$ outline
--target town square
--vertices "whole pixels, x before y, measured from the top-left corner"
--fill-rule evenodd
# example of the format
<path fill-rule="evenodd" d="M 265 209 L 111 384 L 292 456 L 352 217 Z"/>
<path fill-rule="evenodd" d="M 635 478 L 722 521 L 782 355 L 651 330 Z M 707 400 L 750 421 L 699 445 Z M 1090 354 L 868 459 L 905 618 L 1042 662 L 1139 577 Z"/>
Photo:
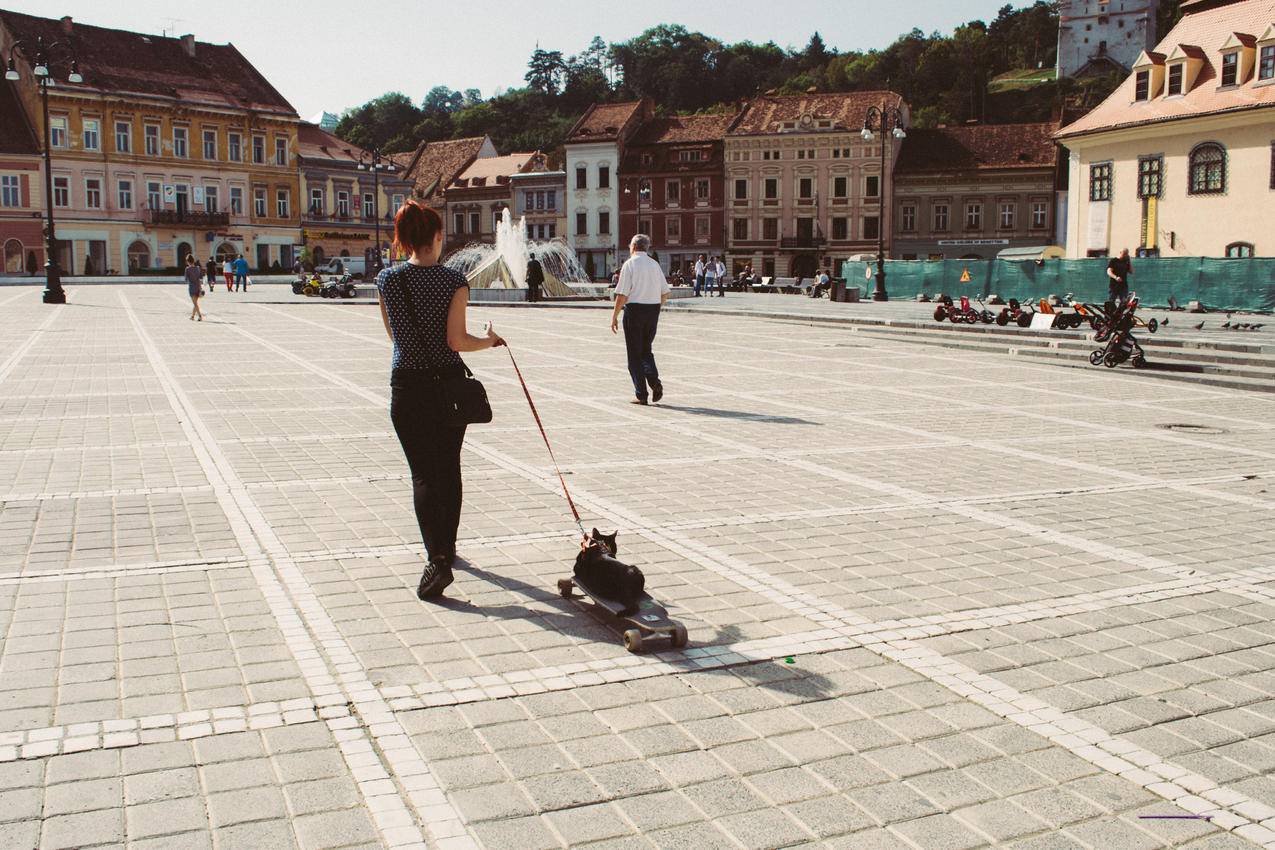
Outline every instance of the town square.
<path fill-rule="evenodd" d="M 413 67 L 400 102 L 377 79 L 297 83 L 252 36 L 195 36 L 146 12 L 10 2 L 0 21 L 0 547 L 0 850 L 84 848 L 906 848 L 1275 848 L 1275 321 L 1275 250 L 1275 2 L 1271 0 L 1080 0 L 1055 4 L 901 3 L 870 42 L 814 17 L 786 35 L 679 14 L 671 4 L 563 34 L 527 23 L 514 75 L 497 89 L 481 69 Z M 169 3 L 192 27 L 209 13 Z M 436 11 L 443 31 L 472 13 Z"/>

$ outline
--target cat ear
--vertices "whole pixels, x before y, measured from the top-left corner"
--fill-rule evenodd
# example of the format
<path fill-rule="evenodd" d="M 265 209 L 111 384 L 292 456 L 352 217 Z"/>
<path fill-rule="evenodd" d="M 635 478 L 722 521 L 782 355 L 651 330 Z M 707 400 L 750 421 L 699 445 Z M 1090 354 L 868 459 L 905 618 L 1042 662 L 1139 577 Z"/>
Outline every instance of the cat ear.
<path fill-rule="evenodd" d="M 592 530 L 592 538 L 596 539 L 602 536 L 599 531 L 595 526 Z"/>

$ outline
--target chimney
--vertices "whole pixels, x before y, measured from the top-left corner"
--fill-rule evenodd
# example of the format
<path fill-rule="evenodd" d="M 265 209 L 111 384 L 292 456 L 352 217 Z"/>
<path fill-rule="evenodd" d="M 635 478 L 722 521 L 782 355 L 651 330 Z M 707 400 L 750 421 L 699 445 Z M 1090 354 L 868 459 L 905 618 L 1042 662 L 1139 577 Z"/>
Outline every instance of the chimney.
<path fill-rule="evenodd" d="M 193 59 L 195 56 L 195 38 L 192 33 L 181 36 L 182 46 L 187 55 Z"/>
<path fill-rule="evenodd" d="M 68 36 L 72 35 L 73 29 L 73 20 L 71 16 L 65 16 L 60 19 L 61 29 L 64 34 Z"/>

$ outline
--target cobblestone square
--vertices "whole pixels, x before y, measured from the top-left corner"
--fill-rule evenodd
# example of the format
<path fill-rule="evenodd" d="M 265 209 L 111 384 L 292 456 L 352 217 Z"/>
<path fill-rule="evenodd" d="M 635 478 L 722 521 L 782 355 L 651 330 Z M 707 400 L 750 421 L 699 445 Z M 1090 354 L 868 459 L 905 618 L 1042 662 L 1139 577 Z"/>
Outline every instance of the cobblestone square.
<path fill-rule="evenodd" d="M 577 547 L 569 511 L 505 352 L 468 357 L 491 396 L 496 421 L 469 429 L 457 581 L 437 604 L 415 599 L 422 554 L 407 470 L 387 415 L 389 347 L 375 306 L 294 298 L 283 285 L 204 299 L 208 320 L 192 324 L 180 285 L 78 286 L 66 307 L 43 306 L 33 286 L 0 289 L 0 848 L 737 848 L 1275 848 L 1275 400 L 1268 395 L 1102 370 L 1085 372 L 995 353 L 946 350 L 832 325 L 806 325 L 724 309 L 666 311 L 655 346 L 668 395 L 660 406 L 632 407 L 622 341 L 607 331 L 607 312 L 589 307 L 471 308 L 471 324 L 492 319 L 518 358 L 587 526 L 619 531 L 620 557 L 644 570 L 648 590 L 690 629 L 690 647 L 627 654 L 614 628 L 556 593 Z"/>

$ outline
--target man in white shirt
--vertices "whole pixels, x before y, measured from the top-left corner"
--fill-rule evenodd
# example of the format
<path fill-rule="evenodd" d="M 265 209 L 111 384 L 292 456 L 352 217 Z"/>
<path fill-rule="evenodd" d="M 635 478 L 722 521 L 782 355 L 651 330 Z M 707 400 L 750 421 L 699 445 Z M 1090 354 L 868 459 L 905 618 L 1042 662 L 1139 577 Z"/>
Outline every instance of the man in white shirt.
<path fill-rule="evenodd" d="M 726 267 L 719 257 L 714 257 L 712 261 L 714 272 L 714 276 L 717 283 L 719 297 L 725 297 L 726 283 Z"/>
<path fill-rule="evenodd" d="M 615 289 L 615 302 L 611 323 L 612 332 L 617 333 L 622 309 L 628 365 L 635 392 L 634 404 L 648 405 L 648 385 L 652 402 L 659 402 L 663 396 L 663 388 L 652 352 L 652 344 L 656 333 L 661 306 L 666 302 L 670 288 L 660 264 L 649 256 L 650 237 L 644 234 L 636 234 L 630 242 L 631 257 L 622 265 L 619 281 Z"/>

